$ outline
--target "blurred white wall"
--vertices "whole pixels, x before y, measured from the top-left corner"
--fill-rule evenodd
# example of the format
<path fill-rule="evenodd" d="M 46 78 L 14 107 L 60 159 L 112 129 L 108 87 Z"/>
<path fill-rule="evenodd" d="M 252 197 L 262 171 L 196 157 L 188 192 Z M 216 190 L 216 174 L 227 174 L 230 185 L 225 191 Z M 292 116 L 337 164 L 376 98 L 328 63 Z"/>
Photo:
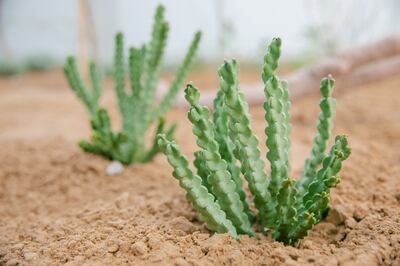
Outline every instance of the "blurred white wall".
<path fill-rule="evenodd" d="M 400 30 L 399 22 L 396 18 L 400 17 L 399 0 L 345 0 L 328 1 L 306 0 L 301 1 L 285 0 L 278 1 L 268 0 L 251 0 L 247 1 L 233 0 L 187 0 L 183 1 L 169 0 L 115 0 L 90 0 L 97 31 L 100 55 L 103 62 L 111 62 L 113 52 L 113 36 L 117 30 L 124 31 L 128 45 L 139 45 L 149 38 L 153 15 L 156 5 L 160 2 L 166 6 L 166 16 L 171 28 L 167 51 L 167 60 L 174 63 L 182 57 L 195 31 L 199 29 L 203 31 L 203 39 L 200 52 L 202 57 L 209 60 L 219 60 L 223 57 L 235 57 L 250 60 L 259 58 L 267 41 L 276 35 L 284 40 L 284 56 L 294 56 L 310 48 L 310 41 L 316 43 L 320 38 L 313 35 L 307 39 L 305 35 L 312 25 L 321 25 L 319 34 L 325 44 L 344 36 L 339 49 L 360 42 L 366 42 L 380 37 L 391 32 Z M 22 60 L 28 56 L 40 54 L 45 54 L 62 62 L 67 54 L 78 54 L 78 28 L 77 1 L 71 0 L 1 0 L 0 20 L 2 31 L 1 53 L 7 52 L 15 60 Z M 325 35 L 331 35 L 328 39 Z"/>
<path fill-rule="evenodd" d="M 0 20 L 2 32 L 2 42 L 3 48 L 15 58 L 22 58 L 29 55 L 47 53 L 53 56 L 59 57 L 73 51 L 77 48 L 76 36 L 75 5 L 67 3 L 69 1 L 59 1 L 43 0 L 39 1 L 29 0 L 28 1 L 18 0 L 14 1 L 4 0 L 0 2 L 1 6 Z"/>
<path fill-rule="evenodd" d="M 247 1 L 236 0 L 222 1 L 221 12 L 218 12 L 217 0 L 187 1 L 182 1 L 170 0 L 163 0 L 162 2 L 167 8 L 167 18 L 170 22 L 170 42 L 168 46 L 168 58 L 179 58 L 187 47 L 195 31 L 199 29 L 203 31 L 203 40 L 201 48 L 202 56 L 209 59 L 217 57 L 232 56 L 250 58 L 257 56 L 264 43 L 275 36 L 281 36 L 284 40 L 287 53 L 292 55 L 302 44 L 298 41 L 300 33 L 306 22 L 301 1 L 257 1 L 253 0 Z M 135 45 L 148 39 L 152 21 L 152 15 L 156 6 L 159 1 L 154 0 L 138 2 L 138 1 L 121 0 L 119 8 L 121 17 L 120 24 L 123 31 L 127 33 L 127 39 Z M 228 37 L 226 51 L 221 51 L 219 35 L 221 31 L 221 16 L 231 27 L 231 33 Z"/>

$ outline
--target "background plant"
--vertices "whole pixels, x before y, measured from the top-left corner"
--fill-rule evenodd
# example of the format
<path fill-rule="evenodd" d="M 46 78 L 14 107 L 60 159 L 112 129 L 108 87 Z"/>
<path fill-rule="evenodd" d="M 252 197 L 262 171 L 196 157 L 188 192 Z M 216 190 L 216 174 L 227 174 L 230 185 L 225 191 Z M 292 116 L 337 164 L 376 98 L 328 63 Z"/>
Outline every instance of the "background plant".
<path fill-rule="evenodd" d="M 252 130 L 248 106 L 244 94 L 240 91 L 237 77 L 238 73 L 238 63 L 234 60 L 225 62 L 219 70 L 220 82 L 220 89 L 214 103 L 213 121 L 207 107 L 200 106 L 198 102 L 200 95 L 198 90 L 190 83 L 185 90 L 186 98 L 190 105 L 188 117 L 193 125 L 193 132 L 196 136 L 200 150 L 196 152 L 194 164 L 197 169 L 197 174 L 193 173 L 186 158 L 182 154 L 177 144 L 161 134 L 158 139 L 159 143 L 174 169 L 173 174 L 187 192 L 187 197 L 209 229 L 219 233 L 228 232 L 237 239 L 240 234 L 254 235 L 253 222 L 264 232 L 271 232 L 273 238 L 288 244 L 295 244 L 299 239 L 303 238 L 312 227 L 321 220 L 328 207 L 330 189 L 336 186 L 340 179 L 337 175 L 341 169 L 342 163 L 350 154 L 346 136 L 337 136 L 328 154 L 325 152 L 332 128 L 335 106 L 335 100 L 331 97 L 333 89 L 334 81 L 330 76 L 321 81 L 322 99 L 320 103 L 321 111 L 310 157 L 306 160 L 301 179 L 296 180 L 289 177 L 290 126 L 288 84 L 275 75 L 281 51 L 281 40 L 277 38 L 272 41 L 265 56 L 262 76 L 265 86 L 264 90 L 266 98 L 264 104 L 266 125 L 265 132 L 267 137 L 266 144 L 268 151 L 266 156 L 271 165 L 269 175 L 265 170 L 265 164 L 260 155 L 259 142 Z M 258 212 L 254 214 L 249 205 L 241 177 L 244 177 L 254 198 L 254 205 Z"/>
<path fill-rule="evenodd" d="M 97 67 L 94 63 L 90 63 L 90 75 L 92 86 L 91 90 L 87 88 L 78 72 L 75 60 L 72 56 L 68 58 L 64 68 L 70 86 L 89 111 L 93 133 L 90 141 L 83 140 L 79 142 L 80 147 L 87 152 L 98 154 L 110 159 L 119 161 L 125 164 L 129 164 L 133 162 L 146 162 L 152 159 L 159 149 L 155 138 L 152 146 L 145 150 L 145 135 L 149 127 L 155 120 L 159 120 L 156 134 L 165 133 L 168 139 L 172 138 L 175 128 L 174 124 L 166 130 L 163 115 L 169 110 L 193 63 L 201 36 L 200 32 L 196 33 L 181 65 L 167 93 L 159 104 L 155 103 L 156 90 L 160 76 L 161 64 L 168 35 L 169 27 L 164 18 L 164 7 L 159 5 L 155 15 L 151 41 L 139 48 L 131 47 L 129 51 L 128 70 L 125 70 L 123 34 L 117 33 L 115 40 L 114 75 L 115 83 L 115 89 L 118 101 L 119 110 L 122 118 L 122 128 L 120 132 L 113 132 L 110 119 L 107 111 L 99 106 L 99 101 L 102 92 L 101 81 Z M 128 72 L 130 83 L 129 89 L 125 89 L 126 72 Z"/>

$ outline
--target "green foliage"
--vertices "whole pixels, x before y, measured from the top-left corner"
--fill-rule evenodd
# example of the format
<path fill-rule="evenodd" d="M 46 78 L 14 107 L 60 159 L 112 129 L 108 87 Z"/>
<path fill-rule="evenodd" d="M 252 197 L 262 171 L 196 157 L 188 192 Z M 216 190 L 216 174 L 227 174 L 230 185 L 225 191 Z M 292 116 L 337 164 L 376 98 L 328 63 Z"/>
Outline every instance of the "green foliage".
<path fill-rule="evenodd" d="M 4 58 L 0 59 L 0 75 L 5 77 L 9 76 L 13 76 L 26 73 L 24 72 L 40 72 L 50 70 L 54 66 L 54 62 L 49 56 L 43 55 L 34 55 L 36 56 L 31 56 L 21 62 L 10 59 Z"/>
<path fill-rule="evenodd" d="M 21 67 L 14 63 L 8 60 L 0 60 L 0 76 L 13 76 L 21 73 L 23 70 Z"/>
<path fill-rule="evenodd" d="M 230 232 L 236 239 L 241 234 L 255 235 L 252 226 L 256 220 L 264 233 L 270 233 L 274 239 L 289 244 L 294 244 L 307 235 L 308 231 L 321 220 L 328 207 L 330 189 L 336 186 L 341 179 L 337 176 L 342 166 L 342 162 L 351 155 L 346 136 L 337 136 L 328 154 L 325 153 L 332 129 L 335 103 L 332 97 L 334 80 L 329 76 L 321 81 L 322 99 L 320 105 L 321 111 L 311 155 L 306 161 L 302 177 L 298 180 L 289 177 L 290 124 L 288 84 L 277 77 L 275 73 L 280 55 L 281 39 L 274 39 L 269 46 L 264 62 L 262 77 L 265 85 L 264 91 L 266 98 L 264 104 L 266 125 L 265 132 L 268 151 L 266 156 L 270 164 L 269 174 L 266 173 L 264 160 L 260 156 L 259 142 L 252 129 L 248 105 L 237 79 L 239 67 L 235 60 L 225 62 L 219 70 L 220 82 L 220 89 L 214 102 L 213 122 L 210 118 L 210 112 L 207 107 L 199 105 L 199 91 L 190 83 L 185 90 L 186 98 L 190 105 L 188 117 L 193 126 L 193 132 L 200 150 L 195 153 L 194 165 L 197 169 L 197 176 L 191 172 L 187 160 L 181 153 L 177 145 L 163 134 L 159 135 L 158 141 L 174 170 L 174 175 L 187 192 L 187 198 L 199 212 L 209 229 L 218 232 Z M 243 184 L 242 176 L 247 182 L 249 189 L 254 198 L 254 205 L 258 212 L 256 215 L 250 210 Z"/>
<path fill-rule="evenodd" d="M 324 158 L 324 151 L 326 150 L 328 143 L 333 127 L 333 119 L 335 115 L 335 109 L 336 101 L 331 97 L 333 91 L 334 81 L 330 75 L 329 77 L 322 80 L 321 85 L 321 89 L 322 99 L 320 105 L 321 113 L 320 113 L 317 127 L 318 133 L 314 139 L 312 148 L 310 158 L 306 159 L 302 174 L 303 178 L 298 184 L 301 192 L 305 191 L 312 181 L 314 176 L 316 175 L 317 168 L 321 163 Z"/>
<path fill-rule="evenodd" d="M 90 62 L 90 77 L 92 86 L 90 90 L 83 81 L 78 71 L 74 57 L 68 58 L 64 68 L 65 74 L 70 86 L 80 100 L 84 104 L 90 115 L 93 134 L 90 141 L 82 141 L 78 144 L 85 151 L 98 154 L 110 159 L 119 161 L 124 164 L 129 164 L 133 162 L 148 162 L 159 152 L 156 135 L 164 133 L 168 139 L 172 139 L 176 126 L 165 129 L 165 122 L 162 117 L 171 107 L 193 63 L 201 37 L 201 33 L 197 32 L 194 37 L 182 63 L 166 95 L 159 104 L 155 103 L 157 86 L 160 76 L 161 64 L 168 36 L 169 27 L 164 17 L 164 7 L 160 5 L 156 11 L 151 41 L 139 48 L 131 47 L 129 51 L 128 70 L 126 70 L 124 56 L 124 42 L 122 33 L 117 34 L 115 40 L 115 51 L 113 76 L 115 81 L 115 90 L 122 119 L 122 128 L 120 132 L 113 132 L 110 119 L 106 110 L 100 107 L 99 102 L 102 92 L 101 78 L 95 64 Z M 159 123 L 151 148 L 145 149 L 145 136 L 148 129 L 156 119 Z M 130 83 L 129 90 L 125 85 L 128 75 Z"/>
<path fill-rule="evenodd" d="M 51 57 L 44 55 L 37 55 L 27 58 L 25 65 L 25 70 L 36 72 L 41 72 L 49 70 L 53 67 L 55 62 L 53 61 Z"/>

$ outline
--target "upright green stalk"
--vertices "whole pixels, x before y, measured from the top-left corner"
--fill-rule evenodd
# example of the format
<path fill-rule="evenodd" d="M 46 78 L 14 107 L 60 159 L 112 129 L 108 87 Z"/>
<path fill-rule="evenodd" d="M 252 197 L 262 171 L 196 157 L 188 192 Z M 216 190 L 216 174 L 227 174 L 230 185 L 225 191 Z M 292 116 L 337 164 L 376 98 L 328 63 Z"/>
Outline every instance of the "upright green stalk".
<path fill-rule="evenodd" d="M 187 191 L 186 198 L 192 203 L 194 208 L 200 213 L 200 219 L 204 222 L 210 230 L 221 233 L 229 232 L 233 237 L 238 238 L 236 230 L 231 221 L 226 218 L 225 213 L 221 210 L 220 205 L 216 203 L 213 195 L 207 192 L 207 188 L 202 185 L 202 181 L 200 177 L 193 174 L 189 167 L 187 159 L 182 155 L 178 146 L 174 142 L 170 141 L 161 133 L 158 138 L 158 143 L 162 150 L 166 155 L 170 164 L 175 168 L 173 174 L 180 182 L 180 186 Z"/>
<path fill-rule="evenodd" d="M 94 70 L 93 63 L 91 63 L 91 67 L 92 81 L 94 77 L 95 84 L 93 84 L 94 89 L 92 92 L 88 90 L 79 74 L 76 63 L 75 59 L 72 57 L 68 57 L 66 63 L 64 67 L 64 72 L 70 86 L 73 90 L 79 99 L 85 106 L 90 114 L 94 116 L 98 110 L 98 103 L 100 90 L 97 86 L 98 80 Z"/>
<path fill-rule="evenodd" d="M 320 90 L 323 97 L 320 102 L 320 107 L 321 111 L 319 117 L 317 128 L 318 132 L 314 139 L 310 157 L 306 159 L 304 167 L 302 174 L 302 178 L 298 184 L 298 187 L 301 193 L 305 192 L 310 184 L 316 176 L 317 168 L 321 163 L 326 155 L 324 155 L 333 127 L 333 120 L 335 115 L 335 111 L 336 101 L 332 97 L 334 82 L 333 78 L 330 76 L 322 80 L 321 83 Z"/>
<path fill-rule="evenodd" d="M 267 137 L 266 144 L 268 148 L 267 158 L 270 162 L 271 174 L 271 182 L 269 188 L 271 195 L 276 196 L 280 188 L 280 185 L 283 180 L 288 178 L 289 167 L 287 164 L 288 160 L 287 129 L 287 120 L 284 115 L 284 104 L 282 100 L 283 96 L 283 88 L 278 78 L 274 75 L 266 82 L 264 91 L 267 98 L 264 104 L 265 114 L 265 118 L 269 125 L 265 129 L 265 133 Z"/>
<path fill-rule="evenodd" d="M 219 145 L 214 139 L 214 134 L 212 122 L 209 119 L 209 111 L 207 107 L 203 107 L 198 104 L 199 97 L 199 93 L 196 88 L 189 84 L 185 90 L 186 98 L 191 106 L 187 116 L 193 125 L 193 132 L 197 137 L 197 143 L 200 148 L 202 148 L 205 164 L 209 171 L 208 181 L 211 185 L 212 191 L 219 203 L 221 209 L 225 211 L 227 218 L 231 220 L 239 233 L 245 233 L 250 235 L 254 235 L 249 218 L 244 211 L 244 206 L 237 191 L 235 183 L 227 167 L 227 163 L 221 157 L 219 153 Z"/>
<path fill-rule="evenodd" d="M 259 211 L 259 215 L 265 220 L 275 211 L 271 203 L 271 197 L 267 189 L 268 185 L 267 176 L 265 172 L 265 163 L 260 157 L 260 151 L 258 147 L 258 140 L 252 131 L 248 106 L 243 93 L 238 90 L 238 83 L 237 76 L 239 67 L 235 60 L 225 62 L 219 70 L 220 80 L 220 88 L 224 95 L 224 109 L 227 113 L 229 118 L 229 136 L 234 142 L 236 149 L 235 155 L 241 163 L 241 171 L 243 175 L 248 182 L 250 190 L 254 196 L 254 202 L 256 207 Z"/>
<path fill-rule="evenodd" d="M 328 156 L 324 158 L 321 169 L 317 173 L 315 179 L 311 183 L 308 188 L 303 198 L 303 203 L 307 209 L 315 213 L 320 214 L 325 208 L 317 207 L 313 209 L 309 207 L 313 204 L 313 197 L 327 191 L 331 188 L 335 187 L 339 183 L 340 179 L 337 175 L 342 167 L 342 162 L 348 158 L 351 152 L 350 148 L 348 148 L 348 141 L 346 136 L 337 136 Z"/>
<path fill-rule="evenodd" d="M 267 136 L 266 144 L 268 148 L 267 158 L 270 162 L 271 174 L 271 181 L 269 187 L 269 191 L 274 198 L 278 193 L 282 181 L 288 178 L 289 170 L 289 152 L 290 144 L 288 135 L 290 131 L 289 120 L 288 88 L 286 83 L 280 82 L 274 71 L 278 68 L 278 62 L 281 52 L 281 40 L 278 38 L 274 38 L 268 48 L 268 52 L 264 58 L 263 73 L 262 75 L 265 86 L 264 91 L 266 96 L 266 100 L 264 104 L 265 114 L 265 118 L 269 125 L 265 129 L 265 133 Z"/>
<path fill-rule="evenodd" d="M 199 43 L 201 39 L 201 32 L 197 32 L 194 37 L 189 48 L 187 53 L 184 58 L 184 61 L 178 69 L 177 73 L 173 81 L 170 86 L 168 91 L 164 98 L 161 101 L 158 107 L 155 107 L 155 110 L 152 115 L 150 122 L 151 122 L 157 117 L 161 116 L 172 106 L 173 102 L 181 87 L 193 63 L 194 58 L 196 53 L 198 49 Z"/>

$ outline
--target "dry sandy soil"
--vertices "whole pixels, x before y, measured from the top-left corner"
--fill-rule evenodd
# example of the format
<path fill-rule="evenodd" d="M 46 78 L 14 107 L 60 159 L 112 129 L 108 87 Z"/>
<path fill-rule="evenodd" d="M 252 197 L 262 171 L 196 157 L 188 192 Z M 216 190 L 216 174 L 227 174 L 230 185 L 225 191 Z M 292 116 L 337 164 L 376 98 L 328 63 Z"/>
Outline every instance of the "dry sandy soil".
<path fill-rule="evenodd" d="M 90 132 L 85 110 L 67 87 L 61 74 L 32 75 L 0 81 L 0 265 L 245 265 L 400 265 L 400 77 L 383 82 L 337 92 L 338 104 L 335 133 L 348 134 L 354 152 L 344 166 L 341 185 L 331 193 L 331 209 L 328 218 L 315 227 L 297 247 L 285 246 L 261 235 L 257 238 L 242 237 L 239 242 L 226 235 L 213 235 L 199 222 L 195 213 L 185 199 L 183 191 L 171 174 L 171 169 L 162 155 L 157 156 L 151 164 L 130 166 L 119 176 L 106 176 L 105 171 L 108 161 L 81 151 L 76 144 L 79 139 L 88 137 Z M 319 96 L 315 94 L 295 102 L 292 109 L 293 133 L 292 163 L 294 176 L 300 173 L 303 161 L 309 152 L 317 118 Z M 173 110 L 169 116 L 169 121 L 178 120 L 180 124 L 176 138 L 188 156 L 195 150 L 194 142 L 183 110 Z M 263 137 L 264 118 L 261 106 L 252 109 L 255 131 Z M 103 104 L 111 109 L 113 117 L 117 117 L 112 90 L 107 90 Z M 199 75 L 193 81 L 206 78 Z"/>

